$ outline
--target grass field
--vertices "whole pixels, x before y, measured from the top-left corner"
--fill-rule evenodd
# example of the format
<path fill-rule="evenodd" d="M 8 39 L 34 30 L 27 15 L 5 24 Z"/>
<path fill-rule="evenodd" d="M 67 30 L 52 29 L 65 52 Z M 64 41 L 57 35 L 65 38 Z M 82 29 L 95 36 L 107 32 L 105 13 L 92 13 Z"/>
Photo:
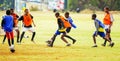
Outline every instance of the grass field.
<path fill-rule="evenodd" d="M 115 42 L 115 46 L 113 48 L 106 46 L 107 47 L 102 47 L 101 45 L 104 41 L 102 38 L 98 37 L 97 40 L 98 47 L 96 48 L 91 48 L 91 47 L 93 44 L 92 35 L 95 29 L 94 26 L 93 22 L 91 19 L 91 14 L 83 14 L 71 13 L 71 17 L 74 19 L 74 23 L 77 25 L 77 29 L 72 29 L 71 33 L 68 35 L 70 35 L 76 39 L 77 41 L 75 44 L 70 46 L 71 47 L 66 47 L 66 45 L 60 38 L 60 36 L 58 36 L 54 44 L 54 47 L 47 47 L 45 41 L 51 38 L 57 28 L 56 18 L 55 18 L 53 13 L 51 12 L 31 12 L 34 17 L 34 20 L 36 24 L 35 30 L 36 28 L 36 34 L 37 32 L 35 39 L 36 44 L 32 43 L 30 40 L 32 34 L 30 32 L 26 32 L 26 36 L 27 35 L 30 37 L 28 38 L 24 38 L 21 45 L 18 45 L 15 41 L 15 47 L 16 51 L 15 53 L 11 53 L 9 50 L 7 42 L 7 39 L 5 43 L 6 44 L 2 44 L 2 42 L 3 36 L 0 36 L 0 61 L 120 61 L 120 23 L 120 13 L 114 14 L 113 15 L 115 20 L 114 24 L 112 28 L 112 33 L 111 33 L 113 41 Z M 97 14 L 99 19 L 102 20 L 104 16 L 104 14 Z M 0 12 L 0 18 L 4 13 L 5 12 Z M 70 43 L 72 43 L 71 40 L 67 39 Z M 15 40 L 16 42 L 16 38 L 15 36 Z M 62 14 L 63 16 L 63 13 Z"/>

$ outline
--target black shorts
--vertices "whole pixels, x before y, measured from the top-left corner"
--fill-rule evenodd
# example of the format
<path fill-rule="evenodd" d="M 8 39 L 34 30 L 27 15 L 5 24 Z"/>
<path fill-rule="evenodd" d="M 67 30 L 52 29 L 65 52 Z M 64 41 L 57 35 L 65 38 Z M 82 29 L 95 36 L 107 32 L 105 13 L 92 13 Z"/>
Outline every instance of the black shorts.
<path fill-rule="evenodd" d="M 68 27 L 66 30 L 67 34 L 68 33 L 71 31 L 71 27 Z"/>

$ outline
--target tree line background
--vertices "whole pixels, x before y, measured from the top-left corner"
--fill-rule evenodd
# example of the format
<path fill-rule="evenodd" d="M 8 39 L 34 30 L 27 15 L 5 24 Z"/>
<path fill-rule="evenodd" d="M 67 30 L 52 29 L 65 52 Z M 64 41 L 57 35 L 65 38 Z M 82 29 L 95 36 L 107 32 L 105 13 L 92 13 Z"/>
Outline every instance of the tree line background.
<path fill-rule="evenodd" d="M 114 10 L 119 11 L 120 9 L 120 0 L 65 0 L 65 9 L 68 10 L 74 11 L 75 10 L 78 8 L 79 8 L 79 10 L 89 9 L 94 10 L 103 10 L 104 7 L 107 6 L 113 11 L 116 11 Z M 15 0 L 0 0 L 0 10 L 5 10 L 10 8 L 14 8 L 14 4 Z M 43 0 L 43 1 L 44 1 L 45 0 Z"/>

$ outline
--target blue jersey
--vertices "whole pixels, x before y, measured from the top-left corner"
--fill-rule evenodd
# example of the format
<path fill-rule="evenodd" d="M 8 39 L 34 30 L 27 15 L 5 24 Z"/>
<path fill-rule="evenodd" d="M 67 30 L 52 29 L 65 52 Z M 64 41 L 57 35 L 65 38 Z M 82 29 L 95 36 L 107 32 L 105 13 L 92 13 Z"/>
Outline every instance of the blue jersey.
<path fill-rule="evenodd" d="M 3 15 L 2 26 L 4 30 L 4 31 L 9 32 L 11 32 L 13 29 L 13 17 L 10 15 L 5 15 L 4 17 Z"/>
<path fill-rule="evenodd" d="M 73 22 L 72 18 L 70 17 L 67 18 L 67 19 L 73 28 L 76 28 L 76 26 Z"/>

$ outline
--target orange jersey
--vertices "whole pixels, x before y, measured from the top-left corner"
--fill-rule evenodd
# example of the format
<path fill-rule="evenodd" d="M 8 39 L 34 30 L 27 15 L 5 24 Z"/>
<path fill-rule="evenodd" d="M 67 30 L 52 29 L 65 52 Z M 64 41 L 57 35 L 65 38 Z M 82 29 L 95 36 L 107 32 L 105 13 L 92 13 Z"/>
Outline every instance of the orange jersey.
<path fill-rule="evenodd" d="M 14 26 L 17 26 L 18 22 L 18 18 L 17 20 L 18 16 L 18 15 L 14 13 L 10 15 L 14 16 L 13 17 L 14 22 Z"/>
<path fill-rule="evenodd" d="M 103 23 L 106 25 L 110 25 L 112 22 L 111 18 L 111 14 L 106 14 L 103 20 Z"/>
<path fill-rule="evenodd" d="M 66 28 L 71 27 L 71 24 L 62 16 L 57 17 L 60 18 L 64 24 L 65 29 Z"/>
<path fill-rule="evenodd" d="M 26 15 L 23 15 L 23 22 L 25 26 L 29 26 L 32 25 L 32 21 L 33 21 L 30 14 Z"/>

